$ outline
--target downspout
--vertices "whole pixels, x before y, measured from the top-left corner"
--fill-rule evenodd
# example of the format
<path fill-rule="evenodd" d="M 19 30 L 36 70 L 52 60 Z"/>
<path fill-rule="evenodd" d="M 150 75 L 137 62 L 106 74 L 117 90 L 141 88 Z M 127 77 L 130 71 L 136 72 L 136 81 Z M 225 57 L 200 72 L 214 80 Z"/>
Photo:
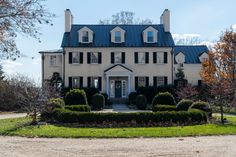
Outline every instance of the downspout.
<path fill-rule="evenodd" d="M 44 70 L 45 72 L 44 68 L 45 67 L 44 64 L 45 57 L 43 52 L 41 57 L 42 61 L 42 87 L 44 83 Z"/>
<path fill-rule="evenodd" d="M 65 49 L 63 47 L 63 85 L 65 88 Z"/>
<path fill-rule="evenodd" d="M 171 59 L 172 57 L 171 62 L 171 66 L 172 80 L 172 86 L 174 83 L 174 79 L 173 81 L 174 75 L 174 63 L 173 65 L 174 61 L 173 63 L 174 57 L 173 56 L 174 52 L 173 54 L 174 50 L 174 46 L 172 46 L 171 55 Z"/>

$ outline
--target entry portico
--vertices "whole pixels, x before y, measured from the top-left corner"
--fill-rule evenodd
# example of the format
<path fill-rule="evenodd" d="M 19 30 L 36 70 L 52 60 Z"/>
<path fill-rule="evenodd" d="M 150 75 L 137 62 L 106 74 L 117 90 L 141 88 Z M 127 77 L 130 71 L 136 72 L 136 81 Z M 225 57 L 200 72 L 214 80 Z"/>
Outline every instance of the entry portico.
<path fill-rule="evenodd" d="M 110 98 L 127 98 L 127 97 L 131 90 L 131 80 L 133 71 L 125 66 L 120 64 L 117 64 L 105 70 L 104 72 L 106 79 L 106 91 Z"/>

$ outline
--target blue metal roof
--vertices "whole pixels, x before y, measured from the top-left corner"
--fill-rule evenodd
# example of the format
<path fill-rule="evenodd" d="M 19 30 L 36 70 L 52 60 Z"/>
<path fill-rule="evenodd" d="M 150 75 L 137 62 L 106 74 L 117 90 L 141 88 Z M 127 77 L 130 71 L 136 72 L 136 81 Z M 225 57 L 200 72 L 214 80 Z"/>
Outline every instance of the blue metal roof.
<path fill-rule="evenodd" d="M 72 25 L 71 32 L 65 32 L 63 38 L 62 42 L 61 47 L 170 47 L 174 46 L 174 42 L 171 33 L 168 32 L 164 32 L 164 28 L 162 24 L 158 25 Z M 151 26 L 154 28 L 158 30 L 158 42 L 154 44 L 146 43 L 143 42 L 142 33 L 147 27 Z M 93 43 L 87 44 L 82 44 L 78 42 L 78 32 L 82 27 L 87 27 L 92 30 L 94 34 Z M 125 43 L 119 44 L 117 44 L 111 43 L 110 35 L 110 31 L 116 27 L 118 26 L 121 28 L 126 31 L 125 36 Z"/>
<path fill-rule="evenodd" d="M 185 63 L 188 64 L 197 64 L 201 63 L 199 59 L 199 56 L 201 56 L 201 54 L 205 52 L 208 53 L 209 50 L 208 50 L 207 46 L 203 45 L 199 45 L 187 46 L 180 46 L 176 45 L 174 48 L 174 55 L 175 57 L 178 53 L 182 52 L 185 56 Z M 175 63 L 176 65 L 176 60 Z"/>

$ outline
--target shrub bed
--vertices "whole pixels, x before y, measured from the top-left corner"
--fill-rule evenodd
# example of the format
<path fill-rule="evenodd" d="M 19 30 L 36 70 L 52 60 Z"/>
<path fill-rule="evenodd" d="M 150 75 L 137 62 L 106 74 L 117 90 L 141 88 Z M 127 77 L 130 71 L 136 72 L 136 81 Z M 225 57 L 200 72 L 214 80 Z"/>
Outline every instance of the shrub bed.
<path fill-rule="evenodd" d="M 86 112 L 90 112 L 91 111 L 91 107 L 88 105 L 67 105 L 69 106 L 65 106 L 65 110 L 66 109 L 73 111 Z"/>
<path fill-rule="evenodd" d="M 112 124 L 127 124 L 129 127 L 132 123 L 136 126 L 156 126 L 161 125 L 159 126 L 175 125 L 179 125 L 200 124 L 204 123 L 207 121 L 207 117 L 205 113 L 199 110 L 181 111 L 177 112 L 171 111 L 173 112 L 157 112 L 125 113 L 82 113 L 74 111 L 72 111 L 64 109 L 55 109 L 53 115 L 55 119 L 59 122 L 64 123 L 77 123 L 85 125 L 96 126 L 96 124 L 110 124 L 108 125 L 115 126 Z"/>
<path fill-rule="evenodd" d="M 198 101 L 196 102 L 195 102 L 188 108 L 193 109 L 198 109 L 204 111 L 209 115 L 207 116 L 212 116 L 212 110 L 209 105 L 209 103 L 202 101 Z"/>
<path fill-rule="evenodd" d="M 163 92 L 165 93 L 159 93 L 153 98 L 152 105 L 153 107 L 157 105 L 158 104 L 173 105 L 174 105 L 175 107 L 176 103 L 174 99 L 173 95 L 168 92 Z"/>
<path fill-rule="evenodd" d="M 105 104 L 105 99 L 103 95 L 101 94 L 96 94 L 92 96 L 92 109 L 95 110 L 100 110 L 104 108 Z"/>
<path fill-rule="evenodd" d="M 68 92 L 67 92 L 64 100 L 66 105 L 73 105 L 82 104 L 86 104 L 87 106 L 88 102 L 87 104 L 87 99 L 86 94 L 83 89 L 72 89 Z"/>
<path fill-rule="evenodd" d="M 147 100 L 145 96 L 143 95 L 138 95 L 137 97 L 136 95 L 135 104 L 137 107 L 137 109 L 141 110 L 145 110 L 147 106 Z"/>
<path fill-rule="evenodd" d="M 178 111 L 178 110 L 175 106 L 167 105 L 159 105 L 159 104 L 153 107 L 153 112 L 162 111 Z"/>
<path fill-rule="evenodd" d="M 193 103 L 193 101 L 192 100 L 184 99 L 182 100 L 177 104 L 177 108 L 178 110 L 187 111 L 189 108 Z"/>

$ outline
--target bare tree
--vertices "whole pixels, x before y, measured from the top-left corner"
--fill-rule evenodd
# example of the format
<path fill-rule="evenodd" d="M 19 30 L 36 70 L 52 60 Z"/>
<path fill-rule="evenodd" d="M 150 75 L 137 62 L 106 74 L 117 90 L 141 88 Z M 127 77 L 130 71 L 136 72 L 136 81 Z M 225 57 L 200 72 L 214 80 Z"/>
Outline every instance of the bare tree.
<path fill-rule="evenodd" d="M 198 99 L 199 92 L 198 92 L 197 88 L 192 86 L 191 84 L 188 84 L 183 87 L 178 88 L 175 92 L 176 92 L 176 93 L 180 99 L 189 99 L 195 101 Z"/>
<path fill-rule="evenodd" d="M 8 58 L 15 59 L 18 57 L 20 57 L 20 53 L 16 45 L 16 41 L 17 34 L 20 34 L 32 37 L 40 41 L 39 35 L 40 35 L 38 24 L 47 24 L 52 25 L 51 20 L 51 18 L 55 16 L 46 10 L 44 5 L 42 3 L 46 1 L 44 0 L 0 0 L 0 53 L 1 51 L 0 58 L 3 59 Z"/>
<path fill-rule="evenodd" d="M 126 11 L 121 11 L 117 13 L 113 15 L 112 15 L 111 19 L 107 19 L 101 20 L 100 19 L 99 24 L 152 24 L 152 20 L 151 20 L 147 18 L 142 20 L 139 18 L 135 18 L 135 14 L 134 12 Z"/>

